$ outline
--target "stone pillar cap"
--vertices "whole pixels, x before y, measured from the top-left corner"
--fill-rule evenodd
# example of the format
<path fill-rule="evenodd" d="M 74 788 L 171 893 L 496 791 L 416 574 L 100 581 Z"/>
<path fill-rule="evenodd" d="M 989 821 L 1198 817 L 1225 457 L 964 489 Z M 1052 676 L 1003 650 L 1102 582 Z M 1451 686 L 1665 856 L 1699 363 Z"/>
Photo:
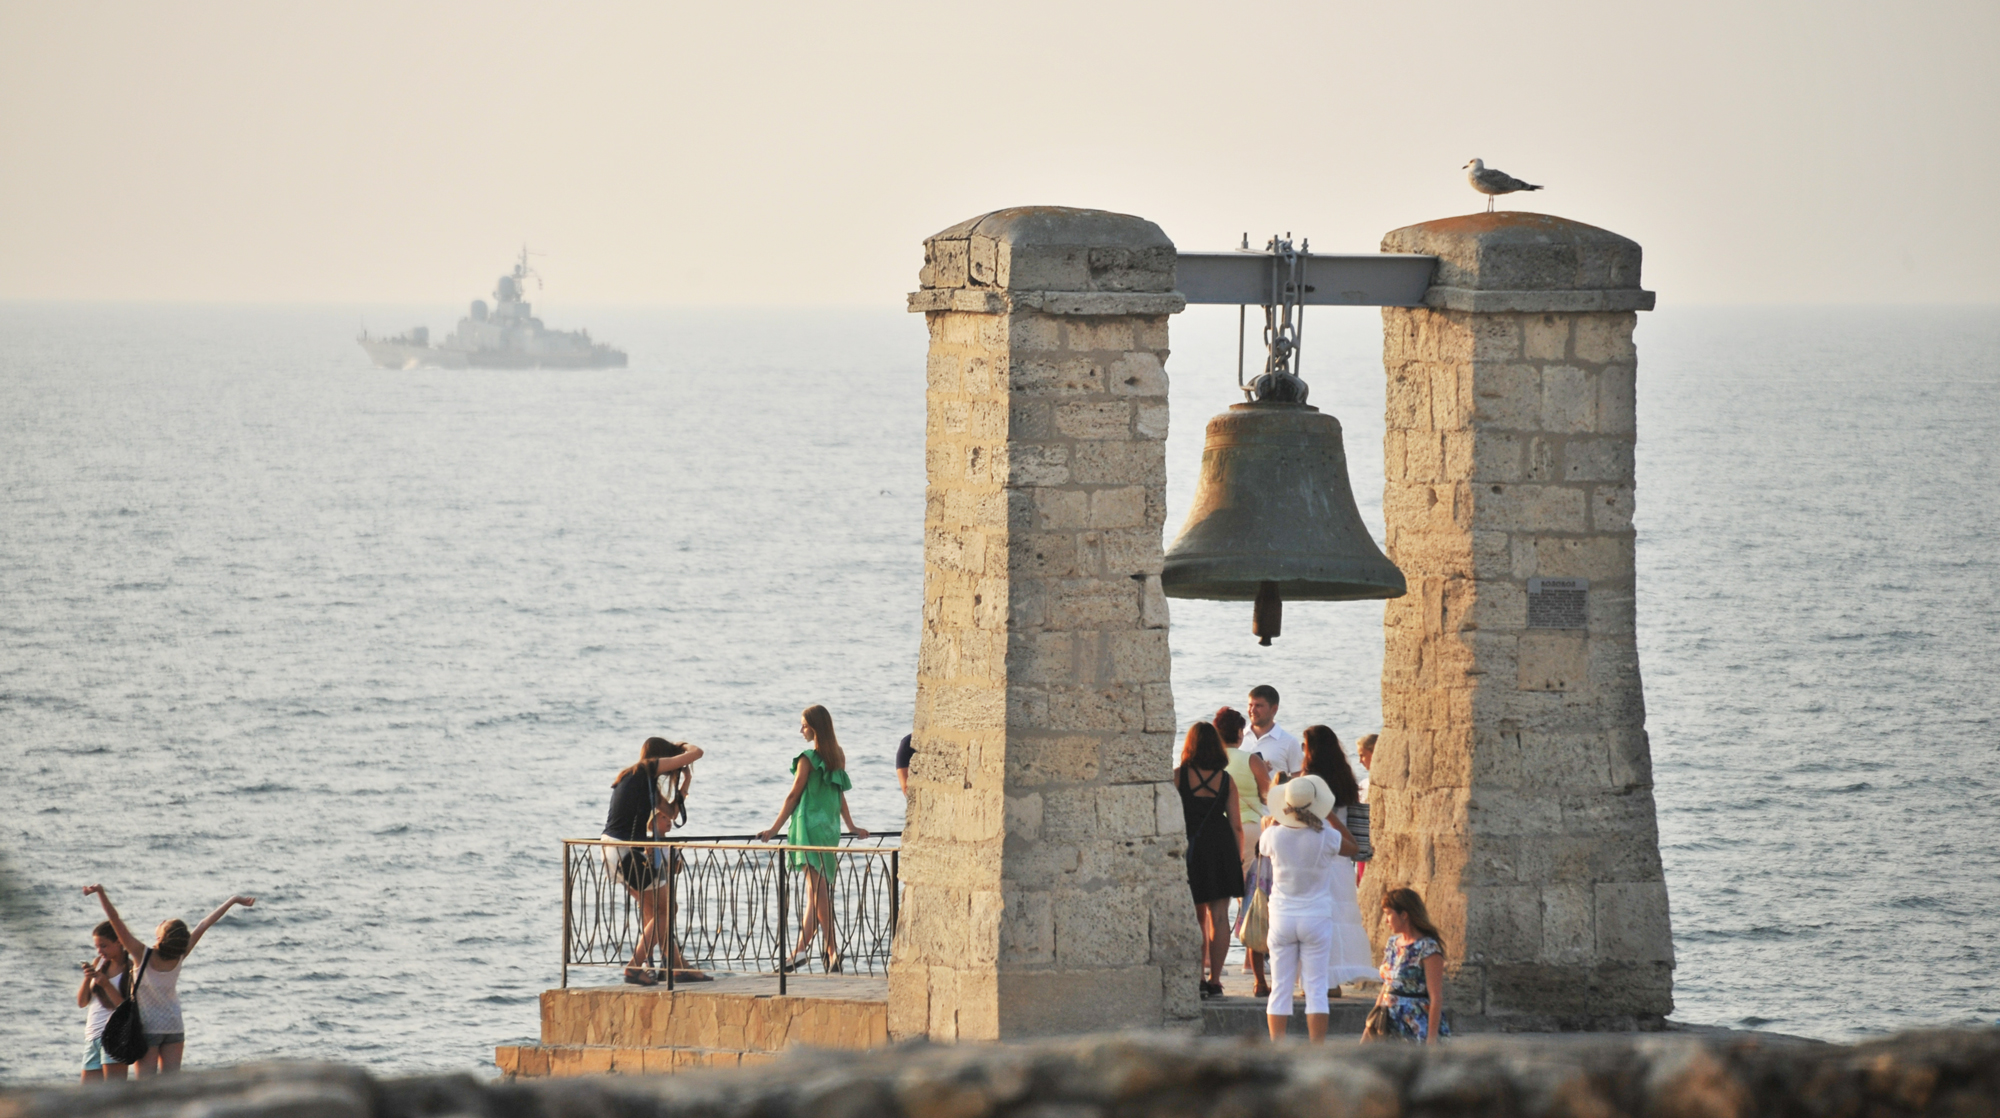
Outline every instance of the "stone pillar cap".
<path fill-rule="evenodd" d="M 912 311 L 954 310 L 999 313 L 1008 307 L 1071 314 L 1176 313 L 1186 302 L 1175 290 L 1176 247 L 1156 223 L 1139 217 L 1099 210 L 1051 206 L 1027 206 L 998 210 L 961 222 L 926 239 L 920 290 L 909 297 Z"/>
<path fill-rule="evenodd" d="M 1652 310 L 1656 294 L 1640 288 L 1642 249 L 1636 242 L 1607 230 L 1552 215 L 1510 211 L 1440 219 L 1394 230 L 1383 237 L 1382 252 L 1435 255 L 1439 262 L 1424 304 L 1439 309 L 1484 312 L 1576 312 Z"/>

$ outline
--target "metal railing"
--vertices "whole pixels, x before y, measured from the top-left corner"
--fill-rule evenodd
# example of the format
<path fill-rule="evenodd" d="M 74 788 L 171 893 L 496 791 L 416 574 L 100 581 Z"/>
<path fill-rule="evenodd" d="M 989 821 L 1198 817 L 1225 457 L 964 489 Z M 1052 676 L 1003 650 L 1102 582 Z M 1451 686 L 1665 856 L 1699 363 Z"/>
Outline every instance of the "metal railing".
<path fill-rule="evenodd" d="M 786 967 L 811 903 L 816 873 L 792 862 L 832 859 L 832 910 L 842 974 L 886 974 L 899 907 L 899 846 L 886 844 L 902 832 L 873 833 L 863 846 L 844 833 L 841 847 L 808 847 L 758 841 L 754 835 L 688 837 L 648 843 L 623 843 L 600 839 L 564 839 L 563 987 L 567 987 L 571 967 L 623 968 L 630 963 L 650 915 L 656 922 L 664 915 L 669 930 L 664 943 L 649 944 L 643 965 L 662 974 L 668 989 L 677 984 L 676 968 L 777 975 L 780 995 L 786 992 Z M 815 939 L 815 953 L 798 972 L 825 972 L 824 936 Z M 655 887 L 641 894 L 626 885 L 629 878 Z"/>

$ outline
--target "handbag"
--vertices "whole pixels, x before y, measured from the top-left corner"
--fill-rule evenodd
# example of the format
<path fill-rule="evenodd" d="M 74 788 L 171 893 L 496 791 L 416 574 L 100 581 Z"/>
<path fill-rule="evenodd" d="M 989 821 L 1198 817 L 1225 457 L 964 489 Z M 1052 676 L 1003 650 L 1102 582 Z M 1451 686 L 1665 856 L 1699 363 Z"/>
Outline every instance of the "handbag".
<path fill-rule="evenodd" d="M 1270 857 L 1259 855 L 1253 858 L 1245 883 L 1246 891 L 1245 902 L 1240 908 L 1234 930 L 1247 951 L 1268 955 L 1269 895 L 1273 877 L 1273 870 Z"/>
<path fill-rule="evenodd" d="M 108 1018 L 101 1037 L 102 1048 L 107 1056 L 121 1064 L 134 1064 L 149 1050 L 138 1005 L 139 989 L 153 949 L 146 948 L 141 965 L 133 979 L 127 996 Z"/>
<path fill-rule="evenodd" d="M 1393 1038 L 1395 1033 L 1388 1007 L 1378 1003 L 1371 1008 L 1367 1016 L 1361 1040 L 1364 1044 Z"/>
<path fill-rule="evenodd" d="M 1359 863 L 1371 861 L 1373 852 L 1370 834 L 1370 805 L 1363 802 L 1346 806 L 1347 817 L 1346 824 L 1350 835 L 1358 848 L 1353 861 Z"/>
<path fill-rule="evenodd" d="M 1268 893 L 1260 889 L 1253 892 L 1246 908 L 1247 912 L 1241 931 L 1240 937 L 1247 951 L 1268 955 L 1269 910 L 1268 905 Z"/>

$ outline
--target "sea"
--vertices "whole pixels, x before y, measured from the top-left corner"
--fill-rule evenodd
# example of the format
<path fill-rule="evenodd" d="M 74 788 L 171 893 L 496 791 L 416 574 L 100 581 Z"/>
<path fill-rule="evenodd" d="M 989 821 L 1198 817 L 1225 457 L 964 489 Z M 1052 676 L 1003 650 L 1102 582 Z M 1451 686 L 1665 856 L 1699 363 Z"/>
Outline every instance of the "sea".
<path fill-rule="evenodd" d="M 81 887 L 101 882 L 134 928 L 199 917 L 235 893 L 256 897 L 207 934 L 182 980 L 190 1069 L 278 1057 L 343 1060 L 386 1072 L 493 1069 L 493 1047 L 537 1037 L 537 995 L 560 978 L 561 839 L 600 832 L 611 778 L 652 734 L 701 743 L 688 834 L 747 833 L 771 822 L 786 790 L 801 708 L 825 703 L 851 761 L 855 818 L 876 831 L 901 825 L 892 754 L 911 721 L 921 605 L 925 330 L 901 309 L 545 307 L 547 318 L 629 350 L 630 368 L 598 371 L 391 371 L 370 366 L 353 335 L 450 324 L 459 308 L 15 303 L 0 310 L 0 1083 L 73 1080 L 84 1048 L 75 977 L 100 909 Z M 1668 296 L 1639 322 L 1638 630 L 1677 961 L 1674 1020 L 1847 1040 L 1921 1026 L 1995 1024 L 2000 1003 L 2000 308 L 1916 306 L 1681 308 Z M 1349 745 L 1380 722 L 1381 604 L 1288 603 L 1279 641 L 1259 647 L 1244 603 L 1173 602 L 1173 683 L 1183 725 L 1267 682 L 1282 691 L 1281 723 L 1331 725 Z M 1302 360 L 1315 403 L 1342 419 L 1355 494 L 1379 538 L 1383 396 L 1379 311 L 1312 310 Z M 1185 515 L 1206 419 L 1236 400 L 1237 314 L 1201 306 L 1175 319 L 1169 530 Z"/>

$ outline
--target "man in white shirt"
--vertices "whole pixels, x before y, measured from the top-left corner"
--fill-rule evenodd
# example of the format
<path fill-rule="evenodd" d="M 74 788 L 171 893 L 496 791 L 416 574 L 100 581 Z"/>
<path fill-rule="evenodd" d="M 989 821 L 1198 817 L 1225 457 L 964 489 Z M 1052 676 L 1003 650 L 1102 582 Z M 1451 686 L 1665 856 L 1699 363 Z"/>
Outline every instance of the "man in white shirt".
<path fill-rule="evenodd" d="M 1257 780 L 1259 798 L 1267 803 L 1271 784 L 1279 774 L 1296 775 L 1304 769 L 1302 745 L 1298 737 L 1275 724 L 1275 717 L 1279 707 L 1279 692 L 1269 685 L 1258 685 L 1249 691 L 1247 705 L 1250 725 L 1245 730 L 1241 748 L 1250 758 L 1251 769 Z"/>

